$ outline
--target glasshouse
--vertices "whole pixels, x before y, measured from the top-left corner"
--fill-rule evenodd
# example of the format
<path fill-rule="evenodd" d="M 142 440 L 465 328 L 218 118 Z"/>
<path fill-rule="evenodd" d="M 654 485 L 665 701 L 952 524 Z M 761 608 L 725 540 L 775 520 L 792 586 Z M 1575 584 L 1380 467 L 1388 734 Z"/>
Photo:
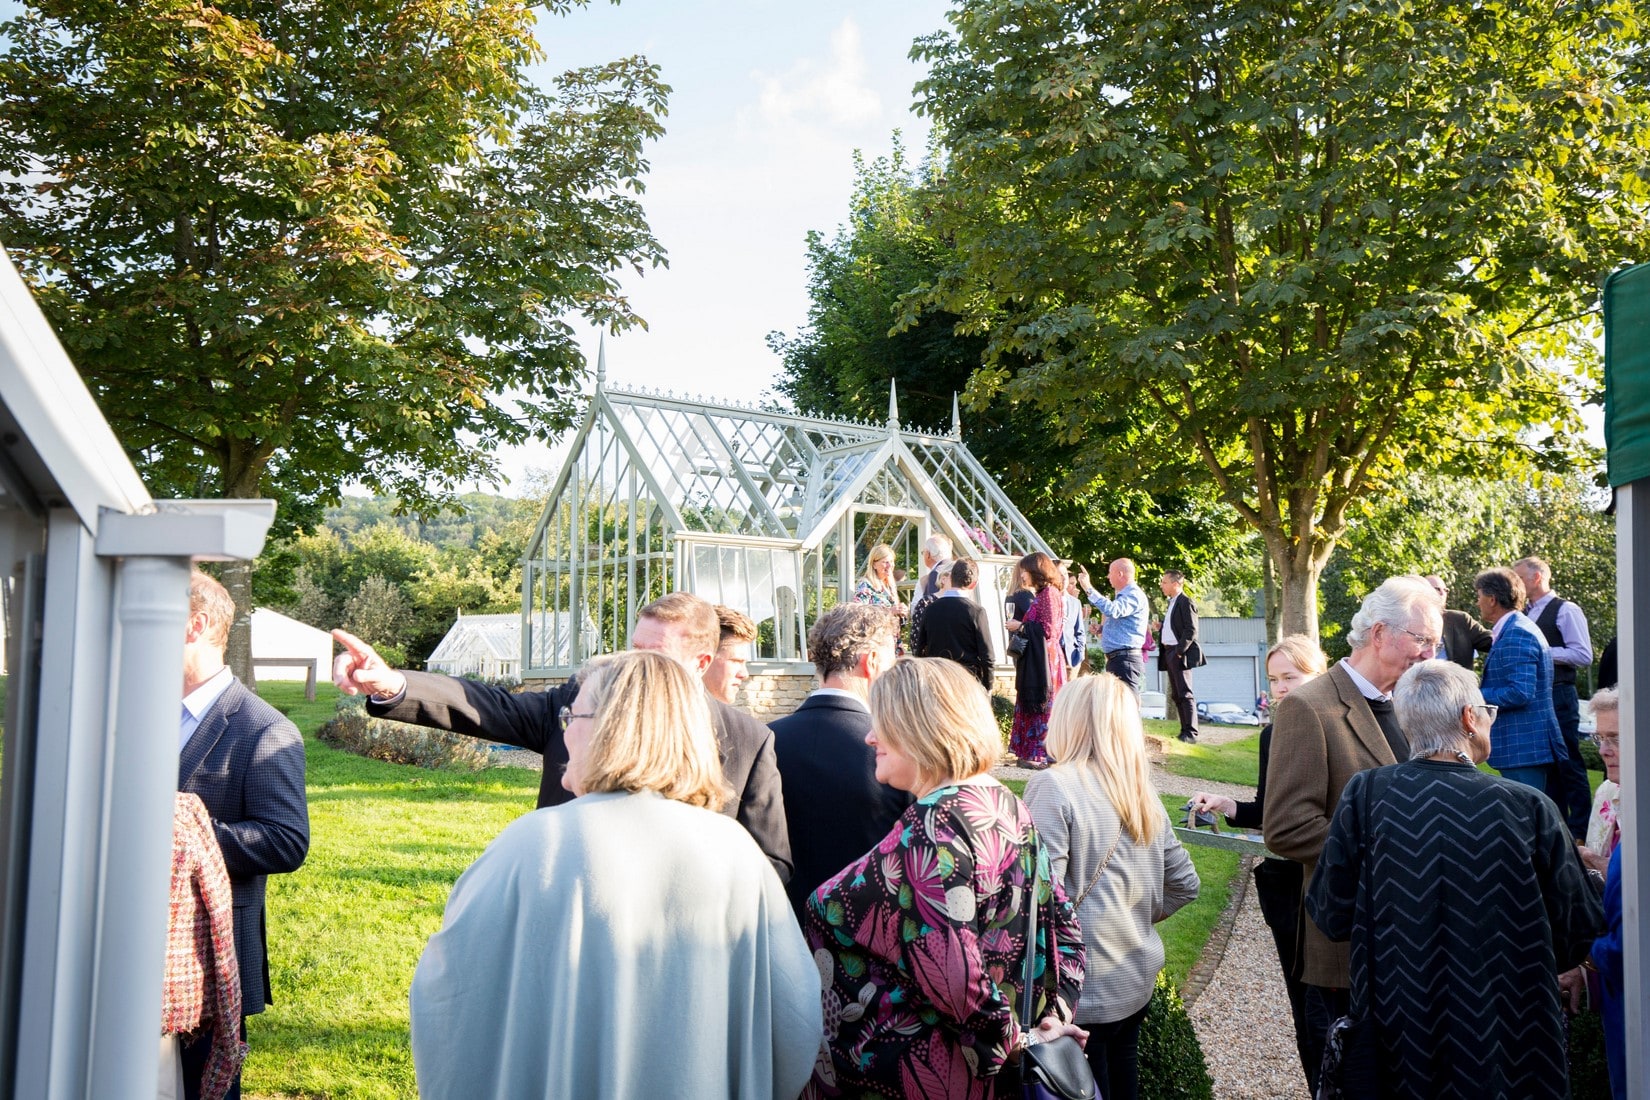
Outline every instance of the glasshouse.
<path fill-rule="evenodd" d="M 919 578 L 921 545 L 932 532 L 949 535 L 956 549 L 981 563 L 979 598 L 999 628 L 1015 559 L 1048 547 L 963 443 L 956 408 L 948 435 L 901 427 L 892 384 L 886 424 L 805 416 L 649 392 L 608 388 L 600 362 L 594 393 L 525 555 L 523 609 L 524 681 L 563 678 L 587 656 L 624 647 L 638 609 L 665 592 L 682 589 L 744 612 L 760 626 L 752 672 L 808 674 L 804 641 L 812 621 L 838 601 L 850 599 L 872 546 L 889 543 L 906 600 Z"/>

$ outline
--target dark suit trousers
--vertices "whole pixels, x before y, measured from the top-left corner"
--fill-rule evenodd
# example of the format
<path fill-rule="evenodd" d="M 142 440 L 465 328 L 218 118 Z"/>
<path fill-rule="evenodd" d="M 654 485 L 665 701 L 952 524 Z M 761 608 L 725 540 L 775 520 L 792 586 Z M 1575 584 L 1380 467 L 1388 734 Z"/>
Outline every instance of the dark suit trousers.
<path fill-rule="evenodd" d="M 1556 764 L 1548 792 L 1558 806 L 1567 826 L 1576 838 L 1584 838 L 1591 814 L 1592 796 L 1585 765 L 1581 757 L 1579 738 L 1579 700 L 1576 688 L 1573 684 L 1554 683 L 1552 690 L 1553 706 L 1568 754 L 1568 760 Z"/>
<path fill-rule="evenodd" d="M 1185 657 L 1178 644 L 1173 651 L 1165 651 L 1163 664 L 1168 678 L 1170 696 L 1178 713 L 1181 733 L 1195 737 L 1199 731 L 1192 677 L 1193 671 L 1185 667 Z"/>
<path fill-rule="evenodd" d="M 192 1042 L 181 1047 L 181 1061 L 185 1100 L 199 1100 L 203 1076 L 211 1053 L 213 1032 L 209 1030 Z M 238 1072 L 223 1100 L 241 1100 L 241 1078 Z M 240 1021 L 239 1031 L 242 1042 L 246 1039 L 245 1016 Z"/>
<path fill-rule="evenodd" d="M 1140 650 L 1136 648 L 1111 651 L 1106 654 L 1105 663 L 1105 670 L 1123 681 L 1138 696 L 1140 692 L 1144 674 L 1144 661 Z"/>

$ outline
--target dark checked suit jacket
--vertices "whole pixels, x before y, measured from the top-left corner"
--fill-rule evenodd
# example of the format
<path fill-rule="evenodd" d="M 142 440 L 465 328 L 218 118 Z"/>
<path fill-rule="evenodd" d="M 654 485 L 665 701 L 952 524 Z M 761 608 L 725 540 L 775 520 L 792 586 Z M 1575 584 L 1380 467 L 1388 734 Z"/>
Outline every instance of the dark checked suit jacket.
<path fill-rule="evenodd" d="M 570 801 L 574 796 L 560 785 L 568 757 L 559 715 L 561 707 L 572 703 L 578 692 L 577 678 L 545 691 L 512 692 L 502 687 L 438 674 L 407 671 L 405 694 L 385 704 L 368 699 L 367 710 L 371 715 L 523 747 L 544 755 L 544 766 L 538 802 L 540 808 Z M 707 696 L 725 776 L 737 797 L 722 811 L 746 827 L 784 882 L 791 877 L 792 862 L 772 733 L 752 716 Z"/>
<path fill-rule="evenodd" d="M 243 1015 L 259 1014 L 270 1002 L 265 906 L 266 876 L 298 870 L 306 858 L 309 841 L 303 740 L 294 724 L 235 679 L 205 714 L 180 754 L 178 790 L 198 795 L 206 807 L 232 883 L 234 935 L 241 981 Z"/>

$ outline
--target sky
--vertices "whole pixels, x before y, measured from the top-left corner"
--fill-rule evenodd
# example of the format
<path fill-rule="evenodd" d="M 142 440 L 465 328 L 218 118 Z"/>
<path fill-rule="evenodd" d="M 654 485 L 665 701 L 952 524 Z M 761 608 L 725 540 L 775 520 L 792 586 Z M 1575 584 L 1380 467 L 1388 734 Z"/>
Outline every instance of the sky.
<path fill-rule="evenodd" d="M 805 325 L 807 309 L 805 236 L 810 229 L 830 233 L 846 220 L 856 149 L 870 159 L 888 154 L 897 130 L 907 150 L 920 154 L 930 128 L 911 111 L 912 88 L 924 70 L 908 56 L 913 39 L 944 28 L 946 5 L 935 0 L 851 1 L 812 5 L 766 0 L 628 0 L 617 6 L 600 4 L 541 19 L 538 36 L 548 56 L 534 78 L 543 87 L 561 70 L 641 52 L 660 67 L 671 92 L 665 136 L 652 145 L 644 206 L 650 225 L 669 254 L 670 267 L 624 278 L 624 289 L 649 327 L 606 339 L 609 384 L 660 388 L 749 403 L 772 388 L 779 365 L 764 338 L 776 329 L 792 335 Z M 545 442 L 505 452 L 503 465 L 518 493 L 529 470 L 559 468 L 560 452 Z M 593 367 L 599 338 L 592 327 L 579 324 L 580 341 Z"/>

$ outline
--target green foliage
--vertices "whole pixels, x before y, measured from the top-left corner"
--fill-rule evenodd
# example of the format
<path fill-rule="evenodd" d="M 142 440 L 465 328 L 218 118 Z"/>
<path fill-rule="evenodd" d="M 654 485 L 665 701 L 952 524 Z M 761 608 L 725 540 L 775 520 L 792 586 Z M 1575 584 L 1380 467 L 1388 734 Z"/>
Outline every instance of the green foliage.
<path fill-rule="evenodd" d="M 938 205 L 946 200 L 934 163 L 912 170 L 896 135 L 893 155 L 867 163 L 856 157 L 856 184 L 847 222 L 830 238 L 812 231 L 807 240 L 810 306 L 807 328 L 792 338 L 772 332 L 768 341 L 785 365 L 776 389 L 802 412 L 877 420 L 885 416 L 888 381 L 896 381 L 902 419 L 948 432 L 954 395 L 966 390 L 988 344 L 982 336 L 958 333 L 959 314 L 943 308 L 922 308 L 916 297 L 956 260 L 950 238 L 937 228 Z M 1071 410 L 1045 411 L 1030 403 L 973 403 L 966 414 L 965 438 L 971 450 L 1043 536 L 1065 556 L 1096 564 L 1121 555 L 1135 557 L 1148 573 L 1169 566 L 1197 572 L 1238 534 L 1229 513 L 1203 493 L 1168 488 L 1156 493 L 1074 472 L 1079 451 L 1060 431 Z M 1127 450 L 1129 441 L 1118 435 L 1110 443 Z"/>
<path fill-rule="evenodd" d="M 367 716 L 361 697 L 340 697 L 335 715 L 316 730 L 316 738 L 337 749 L 375 760 L 430 769 L 453 769 L 476 771 L 486 766 L 489 751 L 485 743 L 463 735 Z"/>
<path fill-rule="evenodd" d="M 1012 724 L 1013 715 L 1015 707 L 1012 699 L 1004 695 L 993 693 L 990 698 L 993 714 L 996 720 L 1005 748 L 1009 742 Z"/>
<path fill-rule="evenodd" d="M 1178 990 L 1165 974 L 1159 973 L 1152 1000 L 1141 1026 L 1138 1046 L 1140 1100 L 1213 1100 L 1213 1081 L 1206 1064 L 1199 1040 Z"/>
<path fill-rule="evenodd" d="M 548 91 L 529 84 L 526 67 L 542 58 L 531 9 L 515 0 L 282 3 L 240 0 L 217 8 L 178 0 L 35 0 L 3 28 L 0 91 L 8 122 L 0 147 L 0 233 L 112 423 L 153 484 L 212 483 L 213 495 L 252 497 L 275 485 L 301 499 L 334 498 L 345 480 L 394 489 L 422 509 L 468 480 L 493 478 L 496 447 L 566 425 L 582 357 L 560 315 L 571 310 L 616 331 L 640 322 L 618 290 L 618 270 L 664 263 L 640 210 L 645 142 L 660 135 L 667 91 L 654 67 L 639 56 L 563 73 Z"/>
<path fill-rule="evenodd" d="M 1148 489 L 1180 485 L 1191 461 L 1224 502 L 1261 536 L 1279 577 L 1284 631 L 1317 630 L 1316 582 L 1360 500 L 1385 491 L 1410 463 L 1479 476 L 1570 466 L 1579 452 L 1576 400 L 1598 380 L 1591 313 L 1600 276 L 1640 253 L 1650 224 L 1650 103 L 1633 84 L 1646 41 L 1642 11 L 1632 0 L 1594 0 L 1558 7 L 1526 0 L 1487 7 L 1239 2 L 1114 4 L 1060 0 L 958 0 L 949 31 L 920 42 L 915 54 L 931 68 L 917 92 L 948 153 L 935 221 L 957 258 L 927 298 L 987 343 L 969 392 L 978 404 L 999 395 L 1040 409 L 1078 456 L 1071 472 L 1081 485 L 1102 474 Z"/>
<path fill-rule="evenodd" d="M 1610 1087 L 1601 1014 L 1595 1010 L 1587 1010 L 1569 1018 L 1568 1037 L 1568 1055 L 1570 1067 L 1571 1100 L 1608 1100 L 1615 1095 Z"/>
<path fill-rule="evenodd" d="M 326 525 L 282 543 L 271 543 L 268 551 L 297 563 L 291 572 L 290 598 L 274 605 L 294 618 L 326 629 L 339 624 L 374 644 L 386 658 L 421 663 L 440 641 L 460 611 L 470 614 L 507 613 L 520 610 L 521 564 L 540 502 L 471 494 L 463 500 L 463 513 L 441 512 L 422 520 L 398 511 L 402 503 L 394 498 L 352 498 L 326 513 Z"/>

